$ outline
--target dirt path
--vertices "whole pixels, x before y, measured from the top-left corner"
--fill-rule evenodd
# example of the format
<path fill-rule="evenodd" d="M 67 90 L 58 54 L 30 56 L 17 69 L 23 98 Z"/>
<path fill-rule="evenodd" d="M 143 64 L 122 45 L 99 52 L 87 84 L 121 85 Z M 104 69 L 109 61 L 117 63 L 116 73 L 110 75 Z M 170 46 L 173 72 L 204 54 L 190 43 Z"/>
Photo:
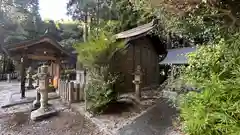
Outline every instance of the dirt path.
<path fill-rule="evenodd" d="M 3 116 L 0 116 L 0 134 L 3 135 L 101 135 L 101 134 L 96 128 L 93 124 L 85 120 L 84 117 L 77 113 L 67 110 L 64 111 L 59 113 L 59 115 L 48 119 L 43 121 L 34 122 L 29 119 L 30 113 L 31 112 L 20 112 Z"/>
<path fill-rule="evenodd" d="M 46 120 L 34 122 L 35 121 L 30 120 L 30 108 L 31 104 L 26 104 L 22 105 L 19 105 L 5 109 L 0 108 L 0 135 L 103 135 L 99 131 L 93 124 L 88 121 L 81 115 L 80 114 L 67 109 L 63 111 L 59 112 L 58 116 L 53 117 Z M 6 101 L 8 97 L 8 93 L 18 91 L 19 87 L 17 86 L 19 85 L 0 82 L 0 105 Z M 57 102 L 59 101 L 54 101 Z"/>

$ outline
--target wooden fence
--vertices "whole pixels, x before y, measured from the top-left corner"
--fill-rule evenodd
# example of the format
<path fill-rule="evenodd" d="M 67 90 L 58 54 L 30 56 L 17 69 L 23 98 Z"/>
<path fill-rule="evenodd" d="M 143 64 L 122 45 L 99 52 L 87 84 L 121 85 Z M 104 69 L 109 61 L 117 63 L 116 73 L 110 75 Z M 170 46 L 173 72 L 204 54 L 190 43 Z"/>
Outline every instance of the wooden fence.
<path fill-rule="evenodd" d="M 65 102 L 70 103 L 74 103 L 84 101 L 84 89 L 82 84 L 81 86 L 81 83 L 69 81 L 61 80 L 59 80 L 58 92 L 61 99 Z"/>
<path fill-rule="evenodd" d="M 15 72 L 13 73 L 9 73 L 10 77 L 10 79 L 17 79 L 19 77 L 19 73 Z M 8 78 L 8 74 L 4 73 L 6 74 L 0 74 L 0 81 L 3 80 L 7 80 Z"/>

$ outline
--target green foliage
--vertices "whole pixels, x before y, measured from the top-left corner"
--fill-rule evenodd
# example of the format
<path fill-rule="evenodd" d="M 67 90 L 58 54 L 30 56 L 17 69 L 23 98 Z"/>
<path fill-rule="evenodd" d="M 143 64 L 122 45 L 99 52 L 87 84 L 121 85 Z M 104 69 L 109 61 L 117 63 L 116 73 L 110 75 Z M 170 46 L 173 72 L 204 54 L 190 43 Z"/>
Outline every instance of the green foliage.
<path fill-rule="evenodd" d="M 117 93 L 115 89 L 114 90 L 114 85 L 118 78 L 115 74 L 117 74 L 115 72 L 111 72 L 111 61 L 113 56 L 115 52 L 124 47 L 124 43 L 122 42 L 117 42 L 111 34 L 104 32 L 102 32 L 97 35 L 91 35 L 94 36 L 90 38 L 88 42 L 84 43 L 81 43 L 76 45 L 76 49 L 78 53 L 78 58 L 79 62 L 83 64 L 84 67 L 88 69 L 89 79 L 88 83 L 86 87 L 87 94 L 88 110 L 94 114 L 98 114 L 104 112 L 104 111 L 110 103 L 115 101 L 117 96 Z"/>
<path fill-rule="evenodd" d="M 116 3 L 116 9 L 118 17 L 118 19 L 120 22 L 120 23 L 119 27 L 121 31 L 124 31 L 138 26 L 139 25 L 144 24 L 150 22 L 154 17 L 152 13 L 151 15 L 151 12 L 144 11 L 142 8 L 134 8 L 134 5 L 128 0 L 117 0 Z"/>
<path fill-rule="evenodd" d="M 113 31 L 115 33 L 116 33 L 130 29 L 142 24 L 148 23 L 148 22 L 152 21 L 153 17 L 153 13 L 152 15 L 151 12 L 146 12 L 143 10 L 139 9 L 135 9 L 131 2 L 128 0 L 90 0 L 92 1 L 82 0 L 79 1 L 75 0 L 69 0 L 68 7 L 69 14 L 74 18 L 86 22 L 85 18 L 87 13 L 89 14 L 88 18 L 91 18 L 91 22 L 88 22 L 90 26 L 90 28 L 102 27 L 102 23 L 107 23 L 113 21 L 118 21 L 118 25 L 116 25 L 109 31 Z"/>
<path fill-rule="evenodd" d="M 78 59 L 85 67 L 90 68 L 96 68 L 108 66 L 111 63 L 109 63 L 112 57 L 116 51 L 124 47 L 124 43 L 122 42 L 117 42 L 111 34 L 105 32 L 101 32 L 100 34 L 99 32 L 99 37 L 94 37 L 90 38 L 88 42 L 82 43 L 76 45 L 76 49 L 78 53 Z"/>
<path fill-rule="evenodd" d="M 17 1 L 3 0 L 1 1 L 0 10 L 0 22 L 1 26 L 0 31 L 0 42 L 8 44 L 9 43 L 15 43 L 23 40 L 30 39 L 37 37 L 43 34 L 42 23 L 41 18 L 38 11 L 39 9 L 38 0 L 25 0 Z"/>
<path fill-rule="evenodd" d="M 93 69 L 89 71 L 89 79 L 90 77 L 89 83 L 88 83 L 86 88 L 87 96 L 87 110 L 94 114 L 99 114 L 103 113 L 110 103 L 114 102 L 117 98 L 117 94 L 114 88 L 114 85 L 117 79 L 117 76 L 110 73 L 109 72 L 108 67 L 101 67 L 99 71 L 99 69 Z"/>
<path fill-rule="evenodd" d="M 203 46 L 197 50 L 197 52 L 189 55 L 189 66 L 185 72 L 184 78 L 187 83 L 200 89 L 202 89 L 200 93 L 195 92 L 191 92 L 185 95 L 183 95 L 180 102 L 181 116 L 183 124 L 183 128 L 186 133 L 190 135 L 212 135 L 217 134 L 236 135 L 240 133 L 240 82 L 239 84 L 240 76 L 240 70 L 239 72 L 240 64 L 240 47 L 239 42 L 240 34 L 235 34 L 229 39 L 222 39 L 218 42 L 207 46 Z"/>

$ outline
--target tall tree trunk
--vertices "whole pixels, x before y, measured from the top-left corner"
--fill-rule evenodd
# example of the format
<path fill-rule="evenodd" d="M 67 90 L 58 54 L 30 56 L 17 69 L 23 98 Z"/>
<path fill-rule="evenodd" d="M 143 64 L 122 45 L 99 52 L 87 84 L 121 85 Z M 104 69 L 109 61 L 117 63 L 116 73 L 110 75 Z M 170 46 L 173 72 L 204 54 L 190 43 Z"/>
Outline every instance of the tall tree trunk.
<path fill-rule="evenodd" d="M 98 29 L 100 22 L 99 23 L 100 19 L 100 14 L 99 7 L 100 9 L 100 4 L 99 0 L 97 0 L 97 35 L 99 35 L 99 29 Z"/>
<path fill-rule="evenodd" d="M 85 11 L 85 15 L 84 22 L 85 20 L 84 24 L 85 22 L 84 31 L 84 42 L 86 42 L 88 38 L 88 8 L 86 8 Z"/>

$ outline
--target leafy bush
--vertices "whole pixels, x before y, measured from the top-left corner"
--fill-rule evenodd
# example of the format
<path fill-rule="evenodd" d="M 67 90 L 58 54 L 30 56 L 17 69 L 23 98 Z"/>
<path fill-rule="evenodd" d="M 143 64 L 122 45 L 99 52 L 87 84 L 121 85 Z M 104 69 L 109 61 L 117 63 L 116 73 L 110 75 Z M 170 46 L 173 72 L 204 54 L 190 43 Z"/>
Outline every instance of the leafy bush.
<path fill-rule="evenodd" d="M 240 132 L 240 72 L 240 35 L 236 34 L 231 38 L 227 40 L 222 39 L 218 43 L 214 45 L 204 46 L 198 49 L 196 53 L 189 54 L 189 65 L 184 75 L 184 80 L 189 84 L 195 86 L 199 89 L 201 89 L 201 93 L 195 92 L 190 92 L 186 95 L 182 95 L 180 102 L 181 117 L 184 131 L 190 135 L 238 135 Z"/>
<path fill-rule="evenodd" d="M 117 94 L 115 90 L 114 89 L 114 85 L 117 79 L 117 76 L 112 74 L 108 73 L 108 69 L 109 68 L 105 67 L 98 70 L 93 70 L 89 72 L 89 78 L 90 78 L 89 82 L 87 86 L 87 103 L 88 107 L 87 109 L 94 114 L 99 114 L 103 112 L 107 108 L 109 104 L 117 100 Z"/>
<path fill-rule="evenodd" d="M 75 69 L 65 69 L 67 70 L 62 70 L 61 73 L 61 79 L 63 80 L 68 79 L 72 80 L 70 79 L 74 78 L 75 75 L 76 77 L 76 73 Z"/>
<path fill-rule="evenodd" d="M 115 72 L 111 71 L 111 60 L 116 51 L 117 51 L 123 47 L 125 45 L 121 42 L 117 42 L 114 38 L 113 39 L 111 34 L 105 32 L 101 32 L 100 34 L 99 32 L 99 37 L 91 37 L 88 42 L 82 44 L 76 45 L 76 49 L 78 52 L 78 59 L 81 64 L 87 69 L 89 77 L 88 85 L 86 86 L 87 96 L 88 110 L 93 113 L 96 114 L 102 113 L 106 108 L 108 104 L 115 101 L 117 97 L 117 93 L 115 89 L 114 88 L 115 82 L 116 82 L 118 77 L 117 77 Z"/>
<path fill-rule="evenodd" d="M 94 37 L 96 36 L 90 37 L 89 41 L 84 43 L 78 44 L 75 45 L 78 53 L 78 60 L 87 68 L 96 68 L 108 66 L 112 57 L 116 51 L 124 47 L 124 43 L 122 42 L 117 42 L 111 34 L 103 31 L 99 33 L 99 37 Z"/>

